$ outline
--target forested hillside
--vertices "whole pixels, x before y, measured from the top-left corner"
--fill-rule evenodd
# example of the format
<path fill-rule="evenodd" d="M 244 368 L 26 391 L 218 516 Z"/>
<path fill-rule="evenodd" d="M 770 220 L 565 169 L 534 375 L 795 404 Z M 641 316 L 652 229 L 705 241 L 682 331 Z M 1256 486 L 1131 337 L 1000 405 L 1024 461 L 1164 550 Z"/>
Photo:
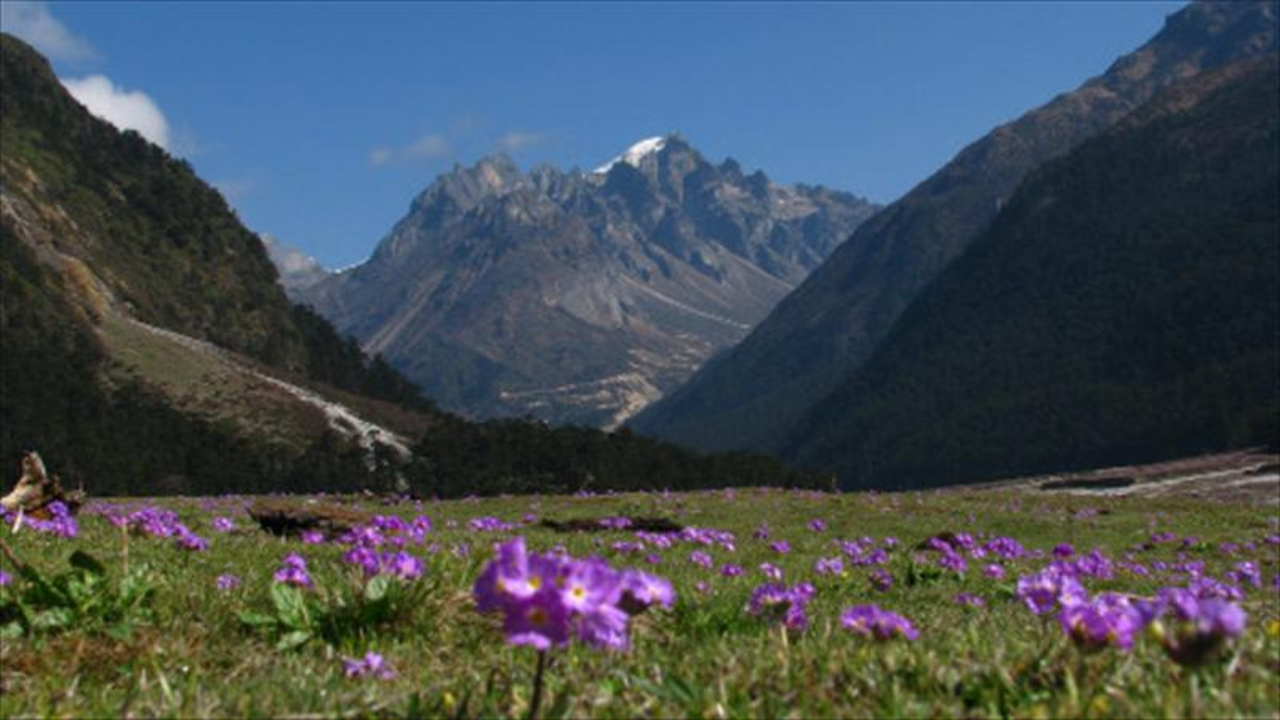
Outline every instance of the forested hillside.
<path fill-rule="evenodd" d="M 871 362 L 829 398 L 789 437 L 788 456 L 811 466 L 837 470 L 844 488 L 905 488 L 1144 461 L 1273 442 L 1280 434 L 1280 226 L 1280 80 L 1274 55 L 1221 68 L 1173 87 L 1103 135 L 1031 175 L 986 231 L 909 309 Z"/>

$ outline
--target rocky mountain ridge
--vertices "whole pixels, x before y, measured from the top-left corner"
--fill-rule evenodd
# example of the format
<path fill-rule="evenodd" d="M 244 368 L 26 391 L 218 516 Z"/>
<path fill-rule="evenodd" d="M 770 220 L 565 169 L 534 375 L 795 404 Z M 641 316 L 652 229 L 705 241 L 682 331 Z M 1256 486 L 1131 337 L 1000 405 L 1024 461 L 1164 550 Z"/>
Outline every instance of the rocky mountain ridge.
<path fill-rule="evenodd" d="M 405 373 L 444 407 L 476 418 L 532 415 L 545 421 L 613 427 L 685 380 L 706 358 L 738 341 L 876 208 L 872 204 L 849 194 L 818 187 L 777 185 L 761 172 L 746 174 L 732 158 L 714 166 L 677 134 L 641 141 L 593 172 L 563 171 L 544 164 L 523 173 L 507 156 L 495 155 L 442 175 L 420 195 L 366 263 L 293 293 Z"/>

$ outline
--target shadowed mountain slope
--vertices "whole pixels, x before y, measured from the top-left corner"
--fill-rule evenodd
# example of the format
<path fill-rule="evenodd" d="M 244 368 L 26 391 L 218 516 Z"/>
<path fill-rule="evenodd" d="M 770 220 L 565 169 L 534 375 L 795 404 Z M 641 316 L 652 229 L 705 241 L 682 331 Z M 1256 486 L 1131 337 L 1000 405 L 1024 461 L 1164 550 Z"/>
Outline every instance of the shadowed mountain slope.
<path fill-rule="evenodd" d="M 704 366 L 687 384 L 631 421 L 635 430 L 707 450 L 746 449 L 777 452 L 808 412 L 872 356 L 873 352 L 915 296 L 984 230 L 1027 173 L 1047 160 L 1060 156 L 1109 127 L 1169 85 L 1210 68 L 1275 51 L 1277 20 L 1276 2 L 1196 2 L 1170 16 L 1161 31 L 1141 48 L 1117 60 L 1104 74 L 997 129 L 965 148 L 951 162 L 864 224 L 845 243 L 740 344 Z"/>

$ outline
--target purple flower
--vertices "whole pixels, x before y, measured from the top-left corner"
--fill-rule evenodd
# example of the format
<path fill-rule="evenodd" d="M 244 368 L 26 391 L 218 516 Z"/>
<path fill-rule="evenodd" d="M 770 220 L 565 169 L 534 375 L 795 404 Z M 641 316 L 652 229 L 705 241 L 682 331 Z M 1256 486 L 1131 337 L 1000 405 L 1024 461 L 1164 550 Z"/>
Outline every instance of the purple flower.
<path fill-rule="evenodd" d="M 1105 592 L 1091 599 L 1064 605 L 1058 616 L 1059 624 L 1077 646 L 1086 651 L 1095 651 L 1111 645 L 1128 650 L 1132 645 L 1134 636 L 1144 628 L 1147 622 L 1146 614 L 1132 603 L 1127 597 L 1116 593 Z"/>
<path fill-rule="evenodd" d="M 370 547 L 359 545 L 348 549 L 342 556 L 344 562 L 361 567 L 366 578 L 377 575 L 381 565 L 379 556 L 377 551 Z"/>
<path fill-rule="evenodd" d="M 960 592 L 954 596 L 953 601 L 957 604 L 976 608 L 983 607 L 987 604 L 982 597 L 968 592 Z"/>
<path fill-rule="evenodd" d="M 514 526 L 497 518 L 496 517 L 482 517 L 474 518 L 468 521 L 468 528 L 474 532 L 507 532 L 513 530 Z"/>
<path fill-rule="evenodd" d="M 808 525 L 809 529 L 815 532 L 822 532 L 826 530 L 827 526 L 826 522 L 820 519 L 812 519 Z"/>
<path fill-rule="evenodd" d="M 312 581 L 307 571 L 307 564 L 304 558 L 296 554 L 289 554 L 283 559 L 281 567 L 277 570 L 274 576 L 275 582 L 309 589 L 313 587 Z"/>
<path fill-rule="evenodd" d="M 771 563 L 765 562 L 760 565 L 759 569 L 765 576 L 767 578 L 776 582 L 781 581 L 783 576 L 783 572 L 781 568 Z"/>
<path fill-rule="evenodd" d="M 780 540 L 771 544 L 770 547 L 775 553 L 782 554 L 786 554 L 790 552 L 791 548 L 790 543 L 784 540 Z"/>
<path fill-rule="evenodd" d="M 1005 569 L 1001 566 L 997 564 L 989 564 L 984 567 L 982 571 L 985 576 L 992 579 L 999 580 L 1003 579 L 1005 575 Z"/>
<path fill-rule="evenodd" d="M 0 570 L 0 586 L 6 586 L 12 584 L 13 576 L 3 570 Z"/>
<path fill-rule="evenodd" d="M 52 501 L 46 508 L 50 514 L 50 519 L 46 520 L 26 515 L 23 524 L 33 530 L 65 538 L 75 538 L 78 534 L 78 524 L 76 520 L 70 513 L 66 505 L 61 501 Z"/>
<path fill-rule="evenodd" d="M 848 607 L 841 617 L 841 622 L 844 627 L 856 634 L 880 640 L 886 640 L 899 637 L 914 641 L 918 636 L 918 632 L 908 619 L 895 613 L 883 610 L 873 604 Z"/>
<path fill-rule="evenodd" d="M 1064 606 L 1081 601 L 1085 595 L 1084 589 L 1075 577 L 1064 573 L 1057 567 L 1051 566 L 1041 571 L 1018 579 L 1016 595 L 1035 614 L 1044 614 L 1052 610 L 1060 604 Z"/>
<path fill-rule="evenodd" d="M 1021 558 L 1026 556 L 1027 552 L 1023 546 L 1014 539 L 1005 537 L 997 537 L 988 542 L 983 546 L 986 551 L 1006 560 L 1012 560 Z"/>
<path fill-rule="evenodd" d="M 785 627 L 794 630 L 803 630 L 807 625 L 806 609 L 815 592 L 813 585 L 806 583 L 801 583 L 789 588 L 780 584 L 766 584 L 759 586 L 753 591 L 746 609 L 751 614 L 775 620 L 781 620 Z"/>
<path fill-rule="evenodd" d="M 216 579 L 216 586 L 219 591 L 228 591 L 236 588 L 240 586 L 241 582 L 237 576 L 229 574 L 221 574 Z"/>
<path fill-rule="evenodd" d="M 500 609 L 509 604 L 531 598 L 544 585 L 544 577 L 532 568 L 523 537 L 517 537 L 496 547 L 496 556 L 486 567 L 476 582 L 473 592 L 479 611 L 484 612 Z M 547 569 L 547 562 L 536 563 L 538 570 Z"/>
<path fill-rule="evenodd" d="M 558 594 L 551 588 L 544 588 L 531 596 L 508 604 L 504 609 L 504 630 L 511 645 L 527 645 L 540 650 L 546 650 L 553 646 L 567 644 L 569 637 L 569 618 L 565 606 L 558 600 Z"/>
<path fill-rule="evenodd" d="M 1228 576 L 1241 585 L 1247 584 L 1256 588 L 1261 587 L 1262 583 L 1262 573 L 1257 563 L 1250 561 L 1244 561 L 1236 564 L 1233 570 L 1228 573 Z"/>
<path fill-rule="evenodd" d="M 504 618 L 503 626 L 508 642 L 514 645 L 528 645 L 541 650 L 566 644 L 574 637 L 587 644 L 609 649 L 625 649 L 628 645 L 628 617 L 655 604 L 670 606 L 675 597 L 670 584 L 660 578 L 633 570 L 619 572 L 600 559 L 575 560 L 566 554 L 548 554 L 528 553 L 522 536 L 496 546 L 495 558 L 487 565 L 476 582 L 474 591 L 477 607 L 481 612 L 500 611 Z"/>
<path fill-rule="evenodd" d="M 425 570 L 422 560 L 406 552 L 398 551 L 385 554 L 380 558 L 380 565 L 381 569 L 398 578 L 409 580 L 420 578 Z"/>
<path fill-rule="evenodd" d="M 719 569 L 720 574 L 725 577 L 739 577 L 744 573 L 744 569 L 739 565 L 726 563 L 722 565 Z"/>
<path fill-rule="evenodd" d="M 385 680 L 394 678 L 396 674 L 385 661 L 382 655 L 371 651 L 367 653 L 363 659 L 349 658 L 343 658 L 345 676 L 349 678 L 374 677 Z"/>
<path fill-rule="evenodd" d="M 177 525 L 174 539 L 177 545 L 185 550 L 192 551 L 205 551 L 208 547 L 208 541 L 190 531 L 183 525 Z"/>
<path fill-rule="evenodd" d="M 1076 552 L 1074 547 L 1068 543 L 1061 543 L 1054 547 L 1052 553 L 1054 557 L 1065 559 L 1074 556 Z"/>
<path fill-rule="evenodd" d="M 815 562 L 814 571 L 820 575 L 842 575 L 844 572 L 844 564 L 840 557 L 832 557 L 830 558 L 820 558 Z"/>
<path fill-rule="evenodd" d="M 598 524 L 603 528 L 615 530 L 624 530 L 630 528 L 633 522 L 629 517 L 610 517 L 599 519 Z"/>
<path fill-rule="evenodd" d="M 212 526 L 215 531 L 227 533 L 235 531 L 235 523 L 230 517 L 217 517 L 212 522 Z"/>
<path fill-rule="evenodd" d="M 878 568 L 869 575 L 869 580 L 873 588 L 881 592 L 886 592 L 891 589 L 893 582 L 893 577 L 891 573 L 882 568 Z"/>
<path fill-rule="evenodd" d="M 1172 615 L 1171 628 L 1161 621 L 1156 624 L 1156 634 L 1169 657 L 1181 665 L 1192 666 L 1205 664 L 1218 657 L 1229 639 L 1240 636 L 1248 619 L 1245 612 L 1235 603 L 1216 597 L 1200 597 L 1188 590 L 1177 588 L 1166 588 L 1160 592 L 1158 615 Z"/>
<path fill-rule="evenodd" d="M 695 550 L 690 553 L 689 557 L 689 561 L 694 564 L 704 568 L 711 568 L 713 564 L 713 558 L 707 553 L 700 550 Z"/>
<path fill-rule="evenodd" d="M 939 566 L 945 569 L 950 570 L 958 574 L 964 574 L 967 568 L 967 561 L 960 555 L 953 552 L 947 552 L 940 555 L 937 562 Z"/>
<path fill-rule="evenodd" d="M 323 533 L 316 531 L 303 531 L 301 534 L 301 539 L 304 544 L 322 544 L 325 539 Z"/>
<path fill-rule="evenodd" d="M 753 538 L 760 540 L 767 540 L 770 536 L 770 530 L 767 523 L 762 523 L 753 533 Z"/>
<path fill-rule="evenodd" d="M 1207 576 L 1197 576 L 1188 584 L 1187 589 L 1197 597 L 1202 598 L 1216 598 L 1228 600 L 1239 600 L 1243 598 L 1243 594 L 1238 587 L 1226 584 Z"/>
<path fill-rule="evenodd" d="M 656 604 L 668 608 L 674 604 L 675 593 L 670 583 L 663 578 L 639 571 L 630 570 L 623 573 L 622 582 L 622 595 L 619 605 L 629 614 L 637 614 Z"/>

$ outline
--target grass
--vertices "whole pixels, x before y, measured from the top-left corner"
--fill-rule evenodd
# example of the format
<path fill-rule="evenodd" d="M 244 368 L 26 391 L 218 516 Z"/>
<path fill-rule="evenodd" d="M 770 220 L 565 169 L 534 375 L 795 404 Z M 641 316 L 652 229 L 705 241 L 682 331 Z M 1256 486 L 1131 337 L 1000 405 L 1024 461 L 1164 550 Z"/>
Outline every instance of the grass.
<path fill-rule="evenodd" d="M 122 379 L 140 379 L 164 393 L 176 406 L 209 420 L 229 422 L 243 437 L 269 437 L 301 451 L 327 424 L 321 413 L 222 358 L 202 353 L 150 332 L 114 312 L 103 315 L 101 338 Z"/>
<path fill-rule="evenodd" d="M 84 716 L 443 715 L 524 716 L 529 710 L 535 652 L 505 645 L 494 620 L 475 613 L 469 592 L 494 543 L 509 534 L 469 531 L 468 519 L 492 515 L 518 524 L 528 512 L 547 519 L 660 514 L 686 525 L 730 530 L 737 535 L 737 550 L 706 548 L 718 563 L 733 562 L 748 569 L 742 577 L 727 578 L 689 563 L 690 544 L 677 544 L 651 567 L 641 554 L 620 555 L 610 543 L 634 538 L 627 532 L 560 534 L 532 525 L 517 529 L 535 550 L 563 543 L 575 557 L 598 553 L 620 566 L 642 566 L 673 581 L 680 598 L 674 609 L 642 614 L 632 622 L 630 651 L 614 654 L 576 646 L 552 654 L 542 711 L 547 716 L 637 717 L 994 716 L 1280 716 L 1280 596 L 1270 583 L 1280 569 L 1280 546 L 1263 542 L 1280 524 L 1276 508 L 1172 499 L 1085 498 L 1002 491 L 883 495 L 742 490 L 691 494 L 632 494 L 601 497 L 524 497 L 425 503 L 420 510 L 436 524 L 424 545 L 409 548 L 427 559 L 427 574 L 396 620 L 285 651 L 238 619 L 241 612 L 269 612 L 271 576 L 287 552 L 307 556 L 320 594 L 355 592 L 359 582 L 335 545 L 308 545 L 263 534 L 242 511 L 244 498 L 155 500 L 178 511 L 189 527 L 212 542 L 206 552 L 185 552 L 164 538 L 126 537 L 99 516 L 83 514 L 77 539 L 0 530 L 16 554 L 48 574 L 61 571 L 74 550 L 89 550 L 118 578 L 125 563 L 149 566 L 155 594 L 151 615 L 124 638 L 81 629 L 4 640 L 0 652 L 0 715 Z M 1115 560 L 1159 530 L 1201 538 L 1186 558 L 1202 560 L 1215 577 L 1246 558 L 1262 565 L 1265 586 L 1247 593 L 1248 628 L 1220 662 L 1193 672 L 1171 663 L 1151 637 L 1140 638 L 1132 651 L 1077 652 L 1054 623 L 1035 616 L 1009 595 L 1007 584 L 984 578 L 973 561 L 968 573 L 909 586 L 905 567 L 914 544 L 943 531 L 1012 536 L 1033 550 L 1071 541 L 1081 551 L 1099 547 Z M 807 632 L 790 635 L 742 612 L 765 560 L 783 567 L 788 583 L 810 580 L 818 587 Z M 888 567 L 897 581 L 887 593 L 870 588 L 867 568 L 854 568 L 843 579 L 813 574 L 815 559 L 839 554 L 832 540 L 895 536 L 901 542 Z M 917 642 L 872 643 L 839 627 L 842 608 L 870 601 L 910 617 L 922 634 Z M 398 674 L 391 680 L 345 678 L 341 659 L 380 651 Z M 1120 574 L 1112 581 L 1090 582 L 1090 589 L 1118 588 L 1147 594 L 1169 580 Z M 1175 561 L 1179 550 L 1174 542 L 1135 552 L 1138 562 Z M 792 552 L 781 556 L 751 534 L 766 519 L 773 539 L 790 540 Z M 962 589 L 986 597 L 986 608 L 968 609 L 951 601 Z M 1048 559 L 1010 562 L 1010 579 L 1042 567 Z M 241 589 L 215 591 L 215 578 L 225 572 L 243 578 Z M 236 518 L 236 533 L 216 533 L 210 523 L 220 514 Z M 412 517 L 420 511 L 409 503 L 370 510 Z M 824 533 L 807 529 L 814 517 L 829 523 Z M 1229 554 L 1220 543 L 1257 543 Z M 21 581 L 0 590 L 9 598 Z"/>

